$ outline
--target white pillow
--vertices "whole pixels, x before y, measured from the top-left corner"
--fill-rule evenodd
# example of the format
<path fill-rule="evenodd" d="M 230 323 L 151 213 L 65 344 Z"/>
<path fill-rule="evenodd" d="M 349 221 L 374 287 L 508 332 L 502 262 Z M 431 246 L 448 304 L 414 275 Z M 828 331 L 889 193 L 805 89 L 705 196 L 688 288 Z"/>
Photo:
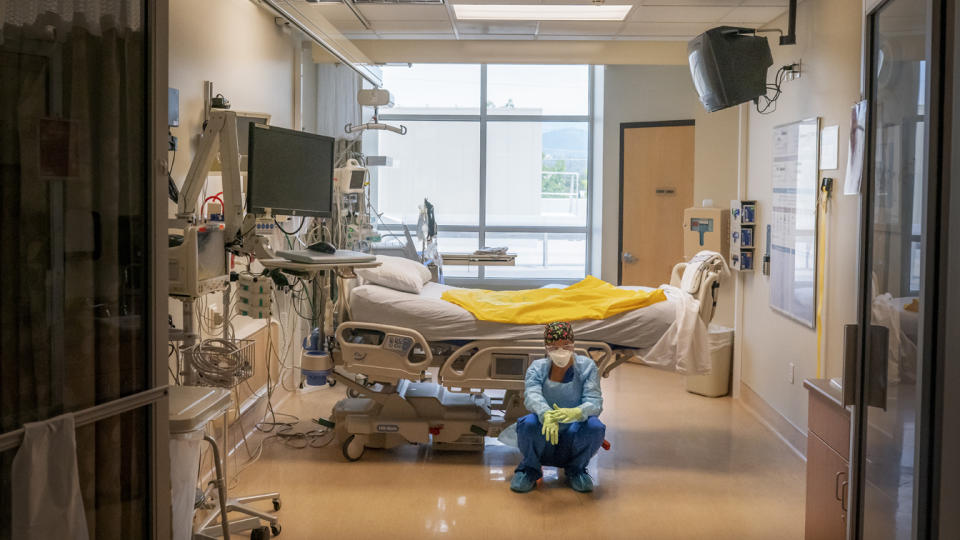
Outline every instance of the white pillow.
<path fill-rule="evenodd" d="M 367 282 L 405 292 L 419 294 L 424 284 L 430 281 L 432 277 L 430 270 L 420 263 L 406 258 L 380 255 L 376 255 L 377 261 L 382 264 L 377 267 L 356 269 L 355 273 Z"/>

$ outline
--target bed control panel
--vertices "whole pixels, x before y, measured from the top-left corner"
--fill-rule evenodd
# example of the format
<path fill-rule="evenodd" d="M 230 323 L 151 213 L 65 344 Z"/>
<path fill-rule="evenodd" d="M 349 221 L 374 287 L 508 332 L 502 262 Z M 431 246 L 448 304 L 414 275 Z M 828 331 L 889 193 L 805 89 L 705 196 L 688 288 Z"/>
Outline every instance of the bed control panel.
<path fill-rule="evenodd" d="M 491 368 L 491 376 L 495 378 L 504 379 L 523 380 L 528 366 L 531 361 L 531 355 L 525 354 L 510 354 L 494 353 Z"/>
<path fill-rule="evenodd" d="M 414 338 L 407 336 L 401 336 L 392 334 L 388 334 L 385 339 L 383 347 L 386 350 L 397 353 L 402 356 L 406 356 L 414 344 Z"/>

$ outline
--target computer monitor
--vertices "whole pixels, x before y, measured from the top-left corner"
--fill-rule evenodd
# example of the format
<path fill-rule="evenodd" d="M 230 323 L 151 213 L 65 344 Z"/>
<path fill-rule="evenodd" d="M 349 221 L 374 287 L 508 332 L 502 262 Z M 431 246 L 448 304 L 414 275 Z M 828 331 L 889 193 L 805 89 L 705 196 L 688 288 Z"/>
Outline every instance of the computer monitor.
<path fill-rule="evenodd" d="M 334 139 L 309 133 L 252 123 L 249 128 L 249 161 L 247 183 L 247 213 L 265 214 L 268 208 L 273 215 L 332 217 L 332 201 L 334 150 Z"/>

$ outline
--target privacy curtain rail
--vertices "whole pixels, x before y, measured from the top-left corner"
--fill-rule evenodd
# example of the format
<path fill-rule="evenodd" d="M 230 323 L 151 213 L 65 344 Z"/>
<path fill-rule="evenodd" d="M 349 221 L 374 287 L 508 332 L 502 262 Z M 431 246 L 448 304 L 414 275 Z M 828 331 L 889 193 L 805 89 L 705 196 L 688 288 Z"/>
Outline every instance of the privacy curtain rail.
<path fill-rule="evenodd" d="M 340 62 L 349 67 L 374 86 L 378 88 L 382 85 L 382 80 L 373 72 L 367 68 L 351 60 L 328 39 L 312 29 L 292 11 L 288 7 L 286 2 L 282 0 L 259 0 L 260 3 L 265 4 L 333 56 Z"/>

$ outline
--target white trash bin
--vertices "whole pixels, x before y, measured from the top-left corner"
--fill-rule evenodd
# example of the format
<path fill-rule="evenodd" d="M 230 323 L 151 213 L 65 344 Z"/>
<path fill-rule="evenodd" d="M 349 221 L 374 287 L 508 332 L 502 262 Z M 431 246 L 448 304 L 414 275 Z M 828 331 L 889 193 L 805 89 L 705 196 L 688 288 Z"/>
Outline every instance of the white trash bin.
<path fill-rule="evenodd" d="M 686 388 L 688 392 L 710 397 L 719 397 L 727 395 L 729 391 L 734 335 L 734 329 L 715 325 L 711 325 L 708 330 L 708 339 L 710 351 L 712 368 L 711 373 L 700 375 L 686 375 Z"/>

